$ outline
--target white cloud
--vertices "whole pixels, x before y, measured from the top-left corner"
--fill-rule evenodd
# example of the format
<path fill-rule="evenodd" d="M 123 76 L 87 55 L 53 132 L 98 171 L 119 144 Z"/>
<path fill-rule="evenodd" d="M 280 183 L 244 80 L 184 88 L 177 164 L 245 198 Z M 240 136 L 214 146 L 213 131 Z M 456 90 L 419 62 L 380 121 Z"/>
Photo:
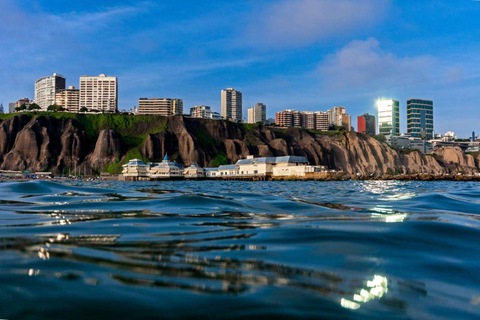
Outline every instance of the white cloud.
<path fill-rule="evenodd" d="M 333 37 L 354 33 L 383 20 L 384 15 L 390 6 L 391 0 L 284 0 L 271 3 L 255 14 L 249 25 L 247 33 L 247 40 L 255 45 L 279 47 L 302 46 L 321 40 L 329 39 Z"/>
<path fill-rule="evenodd" d="M 318 66 L 317 72 L 321 77 L 326 88 L 333 89 L 367 89 L 373 91 L 399 87 L 404 88 L 408 87 L 439 84 L 450 79 L 456 80 L 460 78 L 461 69 L 453 69 L 444 67 L 435 57 L 429 56 L 400 57 L 388 52 L 383 51 L 378 40 L 371 38 L 364 41 L 353 41 L 335 53 L 327 56 Z M 450 77 L 454 73 L 456 77 Z"/>

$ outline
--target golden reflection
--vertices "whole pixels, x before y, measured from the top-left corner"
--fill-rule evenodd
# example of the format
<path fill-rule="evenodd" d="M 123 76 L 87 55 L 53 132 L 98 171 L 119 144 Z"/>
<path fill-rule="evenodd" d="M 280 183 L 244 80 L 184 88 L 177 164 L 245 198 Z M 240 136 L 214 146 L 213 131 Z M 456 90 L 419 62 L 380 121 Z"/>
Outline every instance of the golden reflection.
<path fill-rule="evenodd" d="M 362 303 L 364 304 L 369 302 L 375 300 L 382 298 L 388 291 L 388 279 L 385 277 L 376 274 L 372 280 L 367 281 L 366 288 L 362 288 L 358 293 L 354 294 L 353 299 L 351 300 L 344 298 L 341 299 L 340 303 L 342 307 L 349 309 L 355 310 L 360 308 Z"/>

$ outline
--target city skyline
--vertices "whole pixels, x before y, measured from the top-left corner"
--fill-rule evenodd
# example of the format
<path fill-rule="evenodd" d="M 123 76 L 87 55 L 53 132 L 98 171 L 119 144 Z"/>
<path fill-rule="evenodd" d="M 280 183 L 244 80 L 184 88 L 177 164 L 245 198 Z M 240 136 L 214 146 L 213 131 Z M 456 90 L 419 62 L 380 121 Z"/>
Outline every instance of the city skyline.
<path fill-rule="evenodd" d="M 378 98 L 390 98 L 400 101 L 400 132 L 407 132 L 406 100 L 413 98 L 435 100 L 435 132 L 456 131 L 459 136 L 468 137 L 472 131 L 480 131 L 477 125 L 480 111 L 476 104 L 480 100 L 476 89 L 480 83 L 476 37 L 477 19 L 480 3 L 467 0 L 460 5 L 435 1 L 415 2 L 381 1 L 317 1 L 307 0 L 246 2 L 242 1 L 198 3 L 191 1 L 179 1 L 175 3 L 158 3 L 154 1 L 104 1 L 100 3 L 88 0 L 65 5 L 55 0 L 44 1 L 40 4 L 22 0 L 7 0 L 0 3 L 1 32 L 0 41 L 4 49 L 0 54 L 1 62 L 0 101 L 4 106 L 26 96 L 33 100 L 33 81 L 57 71 L 67 78 L 67 86 L 79 87 L 78 82 L 68 81 L 84 74 L 106 74 L 118 76 L 119 86 L 119 110 L 130 110 L 142 96 L 183 98 L 185 106 L 210 105 L 215 112 L 220 110 L 219 91 L 232 86 L 243 93 L 243 117 L 247 117 L 245 108 L 261 101 L 268 105 L 267 118 L 272 118 L 276 112 L 287 109 L 298 109 L 307 111 L 326 110 L 336 105 L 345 106 L 353 117 L 366 113 L 376 114 L 375 103 Z M 472 116 L 465 119 L 458 115 L 459 108 Z M 267 13 L 268 19 L 255 19 Z M 284 19 L 287 14 L 292 20 Z"/>

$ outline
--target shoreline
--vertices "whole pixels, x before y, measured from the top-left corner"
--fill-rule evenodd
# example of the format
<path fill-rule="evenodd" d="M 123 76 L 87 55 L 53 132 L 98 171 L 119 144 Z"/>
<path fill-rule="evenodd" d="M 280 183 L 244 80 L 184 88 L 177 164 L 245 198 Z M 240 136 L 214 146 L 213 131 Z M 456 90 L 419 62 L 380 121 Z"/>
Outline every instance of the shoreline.
<path fill-rule="evenodd" d="M 55 177 L 47 179 L 15 178 L 8 179 L 0 178 L 0 182 L 4 182 L 49 181 L 57 182 L 66 181 L 104 182 L 148 182 L 171 181 L 247 181 L 251 182 L 266 181 L 441 181 L 464 182 L 480 182 L 480 175 L 448 174 L 439 175 L 429 174 L 414 174 L 388 175 L 374 176 L 352 175 L 344 173 L 334 173 L 318 176 L 306 176 L 302 177 L 298 176 L 272 177 L 251 177 L 234 176 L 222 178 L 200 178 L 178 179 L 137 180 L 137 181 L 128 180 L 126 181 L 118 179 L 118 176 L 104 176 L 100 178 L 96 176 L 88 177 L 81 179 L 66 178 L 62 177 L 57 178 Z"/>

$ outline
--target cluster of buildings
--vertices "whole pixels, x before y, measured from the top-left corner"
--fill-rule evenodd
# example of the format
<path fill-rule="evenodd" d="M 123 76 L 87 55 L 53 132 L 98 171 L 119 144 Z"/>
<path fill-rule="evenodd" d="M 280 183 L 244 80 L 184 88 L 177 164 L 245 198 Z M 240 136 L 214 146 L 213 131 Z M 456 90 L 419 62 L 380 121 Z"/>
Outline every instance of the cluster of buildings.
<path fill-rule="evenodd" d="M 297 156 L 269 157 L 256 158 L 250 155 L 247 159 L 242 159 L 231 165 L 222 165 L 217 168 L 202 168 L 194 163 L 190 166 L 185 168 L 178 163 L 171 161 L 166 154 L 163 161 L 159 163 L 145 163 L 138 159 L 134 159 L 123 165 L 123 169 L 119 179 L 123 181 L 129 181 L 179 179 L 254 179 L 267 180 L 272 178 L 299 177 L 312 177 L 327 172 L 326 167 L 320 166 L 312 166 L 305 157 Z"/>
<path fill-rule="evenodd" d="M 19 99 L 18 101 L 9 104 L 9 112 L 13 112 L 17 111 L 22 107 L 27 108 L 36 103 L 39 111 L 49 111 L 49 107 L 54 106 L 68 112 L 76 113 L 81 112 L 117 113 L 118 109 L 118 83 L 116 77 L 110 77 L 103 74 L 96 76 L 81 76 L 79 82 L 79 90 L 73 86 L 66 87 L 66 80 L 64 76 L 54 73 L 53 75 L 40 78 L 35 83 L 35 96 L 33 101 L 27 98 Z"/>
<path fill-rule="evenodd" d="M 373 136 L 379 134 L 385 137 L 386 143 L 403 148 L 426 150 L 425 141 L 434 139 L 433 105 L 433 101 L 421 99 L 411 99 L 407 101 L 407 134 L 401 136 L 400 129 L 400 105 L 399 101 L 392 99 L 381 99 L 376 102 L 377 112 L 377 119 L 372 115 L 366 113 L 357 117 L 357 132 L 361 133 L 365 133 Z M 276 113 L 276 125 L 283 127 L 296 127 L 315 130 L 326 131 L 333 127 L 342 127 L 347 131 L 353 131 L 351 120 L 351 116 L 347 114 L 346 108 L 337 106 L 325 112 L 321 111 L 314 112 L 306 111 L 287 110 Z"/>
<path fill-rule="evenodd" d="M 346 113 L 346 107 L 335 107 L 325 112 L 319 111 L 315 112 L 309 111 L 305 111 L 287 110 L 276 113 L 276 124 L 281 127 L 295 127 L 315 130 L 326 131 L 332 126 L 344 127 L 348 131 L 353 130 L 351 124 L 351 116 Z"/>
<path fill-rule="evenodd" d="M 35 110 L 42 111 L 55 111 L 60 110 L 75 113 L 118 113 L 118 82 L 117 77 L 102 74 L 98 76 L 80 76 L 78 89 L 73 86 L 66 87 L 66 80 L 64 76 L 56 73 L 52 75 L 43 77 L 35 81 L 35 93 L 34 100 L 24 98 L 9 104 L 9 112 L 12 113 L 29 109 L 35 103 Z M 195 118 L 218 119 L 223 119 L 236 122 L 244 122 L 243 111 L 242 92 L 230 87 L 221 91 L 221 113 L 213 112 L 210 106 L 201 105 L 190 108 L 190 116 Z M 140 98 L 137 106 L 133 106 L 132 113 L 139 115 L 167 116 L 184 114 L 183 100 L 176 98 Z M 248 123 L 266 123 L 266 104 L 258 103 L 248 110 Z"/>
<path fill-rule="evenodd" d="M 56 73 L 52 75 L 43 77 L 35 81 L 35 95 L 34 100 L 24 98 L 9 104 L 8 109 L 10 113 L 26 109 L 35 104 L 35 109 L 41 111 L 59 110 L 76 113 L 118 113 L 118 82 L 116 77 L 103 75 L 95 76 L 80 76 L 78 89 L 72 86 L 67 87 L 65 77 Z M 390 99 L 381 99 L 376 102 L 377 112 L 376 116 L 366 113 L 357 117 L 357 132 L 364 133 L 374 136 L 378 134 L 384 137 L 388 144 L 402 148 L 417 149 L 426 152 L 438 145 L 452 144 L 452 141 L 443 141 L 441 137 L 434 135 L 433 101 L 422 99 L 411 99 L 406 102 L 407 122 L 407 134 L 400 134 L 400 104 L 398 100 Z M 266 105 L 262 103 L 257 103 L 252 107 L 248 109 L 246 122 L 269 124 L 275 121 L 276 125 L 282 127 L 295 127 L 323 131 L 341 127 L 348 131 L 353 131 L 352 120 L 345 107 L 336 106 L 326 111 L 305 111 L 287 110 L 276 113 L 275 119 L 267 119 Z M 202 105 L 190 107 L 189 117 L 219 120 L 222 119 L 237 122 L 244 122 L 243 113 L 243 93 L 233 88 L 227 88 L 221 91 L 221 113 L 215 112 L 210 106 Z M 138 115 L 146 115 L 167 116 L 184 114 L 183 100 L 175 98 L 140 98 L 137 105 L 132 109 L 132 113 Z M 3 105 L 0 105 L 0 112 L 3 112 Z"/>

